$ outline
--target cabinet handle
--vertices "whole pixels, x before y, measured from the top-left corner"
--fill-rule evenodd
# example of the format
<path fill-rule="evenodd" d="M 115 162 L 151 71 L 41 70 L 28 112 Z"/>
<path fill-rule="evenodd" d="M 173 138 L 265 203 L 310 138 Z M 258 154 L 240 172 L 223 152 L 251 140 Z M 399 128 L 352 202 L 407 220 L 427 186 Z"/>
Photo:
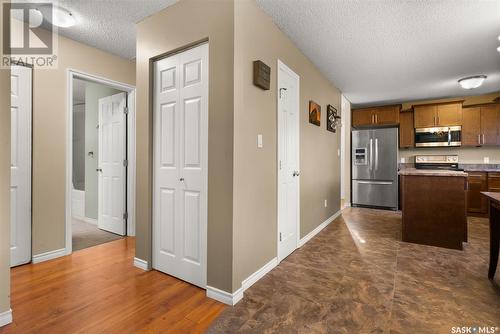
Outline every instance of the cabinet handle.
<path fill-rule="evenodd" d="M 482 137 L 482 143 L 484 146 L 485 142 L 485 136 L 483 132 Z"/>
<path fill-rule="evenodd" d="M 438 115 L 437 118 L 437 124 L 435 125 L 439 125 L 440 123 L 440 119 Z"/>
<path fill-rule="evenodd" d="M 378 123 L 378 116 L 379 115 L 375 114 L 375 118 L 377 125 Z"/>
<path fill-rule="evenodd" d="M 375 122 L 375 116 L 373 113 L 371 119 L 372 117 L 372 124 L 376 123 Z"/>
<path fill-rule="evenodd" d="M 478 145 L 481 145 L 481 136 L 482 135 L 478 134 Z"/>

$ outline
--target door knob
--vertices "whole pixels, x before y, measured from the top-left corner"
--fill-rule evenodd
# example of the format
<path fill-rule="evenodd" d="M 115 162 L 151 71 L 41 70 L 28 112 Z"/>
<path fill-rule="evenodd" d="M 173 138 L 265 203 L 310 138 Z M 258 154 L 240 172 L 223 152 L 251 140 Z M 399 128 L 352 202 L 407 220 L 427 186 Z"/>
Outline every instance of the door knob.
<path fill-rule="evenodd" d="M 185 179 L 184 178 L 180 178 L 179 181 L 184 182 Z"/>
<path fill-rule="evenodd" d="M 295 177 L 295 176 L 299 176 L 300 174 L 300 172 L 298 171 L 294 171 L 292 175 Z"/>
<path fill-rule="evenodd" d="M 101 168 L 97 168 L 96 171 L 98 172 L 102 172 L 102 169 Z"/>

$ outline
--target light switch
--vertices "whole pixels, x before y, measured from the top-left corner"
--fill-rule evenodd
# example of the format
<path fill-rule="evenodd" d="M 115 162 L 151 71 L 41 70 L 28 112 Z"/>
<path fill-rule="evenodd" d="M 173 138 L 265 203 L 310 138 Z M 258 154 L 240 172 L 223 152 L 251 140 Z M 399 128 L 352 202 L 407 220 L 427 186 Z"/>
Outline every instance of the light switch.
<path fill-rule="evenodd" d="M 405 163 L 405 158 L 403 157 L 401 158 L 400 159 L 400 163 Z"/>
<path fill-rule="evenodd" d="M 328 204 L 327 203 L 327 199 L 325 199 L 324 202 L 324 207 L 326 208 Z"/>
<path fill-rule="evenodd" d="M 490 162 L 489 157 L 484 157 L 483 159 L 485 164 L 488 164 Z"/>
<path fill-rule="evenodd" d="M 263 138 L 262 134 L 258 134 L 257 139 L 257 147 L 259 148 L 263 148 Z"/>
<path fill-rule="evenodd" d="M 341 151 L 342 150 L 338 149 L 338 155 L 340 158 Z"/>

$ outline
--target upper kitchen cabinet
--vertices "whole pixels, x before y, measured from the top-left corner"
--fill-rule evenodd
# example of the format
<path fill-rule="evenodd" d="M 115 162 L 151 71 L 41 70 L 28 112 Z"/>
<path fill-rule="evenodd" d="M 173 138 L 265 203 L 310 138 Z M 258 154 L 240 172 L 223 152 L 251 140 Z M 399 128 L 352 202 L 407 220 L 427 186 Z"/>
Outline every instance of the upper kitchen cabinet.
<path fill-rule="evenodd" d="M 399 124 L 399 114 L 401 109 L 401 105 L 394 105 L 390 106 L 385 106 L 355 109 L 352 112 L 352 126 L 356 128 L 357 127 L 378 126 L 383 125 L 395 125 Z"/>
<path fill-rule="evenodd" d="M 400 123 L 399 140 L 399 144 L 400 148 L 411 148 L 415 146 L 415 142 L 414 119 L 414 115 L 413 110 L 405 110 L 400 113 Z"/>
<path fill-rule="evenodd" d="M 481 145 L 491 146 L 494 145 L 500 145 L 500 104 L 491 104 L 493 105 L 481 106 L 481 122 L 480 120 L 481 127 L 481 131 L 480 135 Z"/>
<path fill-rule="evenodd" d="M 481 107 L 473 107 L 471 108 L 463 108 L 463 114 L 462 137 L 462 146 L 481 146 Z"/>
<path fill-rule="evenodd" d="M 423 128 L 443 126 L 451 126 L 462 125 L 462 105 L 463 101 L 454 101 L 450 102 L 433 104 L 417 105 L 413 106 L 414 112 L 414 118 L 415 128 Z"/>
<path fill-rule="evenodd" d="M 462 146 L 491 146 L 500 145 L 500 104 L 485 104 L 483 105 L 477 105 L 468 107 L 463 109 L 462 143 Z"/>

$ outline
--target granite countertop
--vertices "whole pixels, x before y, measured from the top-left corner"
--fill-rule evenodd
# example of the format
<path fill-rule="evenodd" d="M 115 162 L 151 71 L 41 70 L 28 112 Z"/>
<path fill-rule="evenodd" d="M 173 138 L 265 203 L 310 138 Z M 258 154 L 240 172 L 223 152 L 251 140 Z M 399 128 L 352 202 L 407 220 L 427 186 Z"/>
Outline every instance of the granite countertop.
<path fill-rule="evenodd" d="M 499 204 L 500 204 L 500 193 L 498 192 L 482 192 L 480 193 L 487 197 L 491 200 Z"/>
<path fill-rule="evenodd" d="M 406 168 L 399 171 L 399 175 L 403 175 L 426 176 L 441 176 L 462 177 L 466 177 L 469 175 L 465 172 L 461 171 L 443 170 L 423 169 L 410 168 Z"/>
<path fill-rule="evenodd" d="M 500 169 L 494 168 L 467 168 L 467 167 L 463 169 L 465 170 L 463 171 L 468 172 L 500 172 Z"/>

